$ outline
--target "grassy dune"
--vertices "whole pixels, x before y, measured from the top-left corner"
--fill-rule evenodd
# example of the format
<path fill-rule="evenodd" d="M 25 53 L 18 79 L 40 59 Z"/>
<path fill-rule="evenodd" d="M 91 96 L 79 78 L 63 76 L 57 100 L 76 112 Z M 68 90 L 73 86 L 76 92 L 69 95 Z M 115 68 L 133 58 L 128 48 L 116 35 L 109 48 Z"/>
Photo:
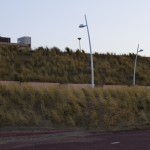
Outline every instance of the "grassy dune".
<path fill-rule="evenodd" d="M 40 47 L 32 50 L 27 48 L 22 48 L 15 46 L 8 46 L 0 45 L 0 81 L 9 81 L 32 82 L 43 82 L 69 84 L 71 83 L 76 84 L 90 84 L 91 69 L 90 66 L 90 54 L 83 51 L 76 50 L 76 51 L 69 48 L 65 48 L 65 50 L 61 50 L 57 47 L 49 48 Z M 109 85 L 132 85 L 133 79 L 134 62 L 135 58 L 135 54 L 124 55 L 108 54 L 103 54 L 93 53 L 94 73 L 94 78 L 96 86 Z M 150 57 L 144 57 L 138 56 L 138 62 L 136 72 L 136 84 L 144 86 L 150 86 Z"/>
<path fill-rule="evenodd" d="M 38 126 L 61 127 L 74 127 L 91 128 L 95 128 L 105 130 L 114 129 L 118 130 L 122 129 L 141 128 L 145 128 L 150 126 L 150 89 L 142 88 L 136 88 L 128 87 L 130 88 L 112 89 L 106 89 L 98 88 L 92 89 L 90 88 L 84 89 L 62 88 L 36 89 L 29 86 L 8 86 L 0 85 L 0 127 L 11 126 Z"/>

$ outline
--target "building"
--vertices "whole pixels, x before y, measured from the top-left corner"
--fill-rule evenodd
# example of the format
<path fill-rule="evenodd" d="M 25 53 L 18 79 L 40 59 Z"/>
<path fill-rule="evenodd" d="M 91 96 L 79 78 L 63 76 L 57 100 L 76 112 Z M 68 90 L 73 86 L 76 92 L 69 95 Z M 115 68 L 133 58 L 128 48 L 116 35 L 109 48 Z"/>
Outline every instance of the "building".
<path fill-rule="evenodd" d="M 7 37 L 1 37 L 0 35 L 0 43 L 10 43 L 11 41 L 11 39 Z"/>
<path fill-rule="evenodd" d="M 25 47 L 30 47 L 31 49 L 31 37 L 25 36 L 17 39 L 17 43 L 11 43 L 11 38 L 5 37 L 1 37 L 0 35 L 0 45 L 8 45 L 12 46 Z"/>
<path fill-rule="evenodd" d="M 21 37 L 17 39 L 17 44 L 20 46 L 26 46 L 31 47 L 31 37 L 25 36 L 23 37 Z"/>

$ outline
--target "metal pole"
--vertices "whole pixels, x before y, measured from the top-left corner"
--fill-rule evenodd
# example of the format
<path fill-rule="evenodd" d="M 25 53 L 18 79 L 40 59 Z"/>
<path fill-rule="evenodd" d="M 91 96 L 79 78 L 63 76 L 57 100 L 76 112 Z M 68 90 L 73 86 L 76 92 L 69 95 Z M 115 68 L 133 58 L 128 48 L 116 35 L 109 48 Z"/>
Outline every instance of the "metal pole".
<path fill-rule="evenodd" d="M 134 65 L 134 69 L 133 80 L 133 86 L 135 86 L 135 79 L 136 69 L 137 59 L 139 48 L 139 44 L 138 44 L 136 56 Z"/>
<path fill-rule="evenodd" d="M 80 42 L 81 38 L 80 37 L 78 38 L 79 42 L 79 48 L 81 52 L 81 46 Z"/>
<path fill-rule="evenodd" d="M 86 16 L 85 14 L 85 19 L 87 30 L 89 42 L 90 52 L 91 68 L 91 85 L 93 89 L 95 85 L 94 84 L 94 73 L 93 60 L 92 52 L 91 43 L 89 30 L 87 21 Z"/>
<path fill-rule="evenodd" d="M 80 39 L 79 41 L 79 46 L 81 52 L 81 48 Z"/>

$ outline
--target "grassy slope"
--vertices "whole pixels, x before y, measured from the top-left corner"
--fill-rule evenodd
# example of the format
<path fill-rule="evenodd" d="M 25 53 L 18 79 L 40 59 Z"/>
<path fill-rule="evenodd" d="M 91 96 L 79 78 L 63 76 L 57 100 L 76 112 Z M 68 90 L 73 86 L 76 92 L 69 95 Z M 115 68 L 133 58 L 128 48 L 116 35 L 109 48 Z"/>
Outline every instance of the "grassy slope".
<path fill-rule="evenodd" d="M 9 126 L 33 126 L 31 125 L 40 126 L 47 126 L 54 127 L 52 126 L 67 127 L 77 127 L 107 129 L 115 129 L 142 128 L 148 127 L 150 123 L 150 89 L 140 88 L 128 88 L 105 90 L 100 88 L 90 89 L 80 89 L 58 88 L 54 88 L 39 90 L 32 88 L 28 86 L 4 86 L 0 85 L 0 127 Z"/>
<path fill-rule="evenodd" d="M 90 83 L 90 77 L 91 73 L 90 68 L 90 55 L 83 52 L 78 51 L 74 52 L 68 48 L 64 53 L 57 48 L 50 48 L 52 49 L 44 48 L 39 48 L 31 52 L 29 49 L 21 49 L 17 47 L 0 46 L 0 80 L 30 81 L 50 82 L 61 83 Z M 133 78 L 133 71 L 135 55 L 133 54 L 117 56 L 118 55 L 102 54 L 93 54 L 94 66 L 94 70 L 95 84 L 97 85 L 112 84 L 116 84 L 131 85 Z M 136 84 L 141 85 L 150 85 L 150 58 L 142 57 L 138 57 L 136 76 Z"/>

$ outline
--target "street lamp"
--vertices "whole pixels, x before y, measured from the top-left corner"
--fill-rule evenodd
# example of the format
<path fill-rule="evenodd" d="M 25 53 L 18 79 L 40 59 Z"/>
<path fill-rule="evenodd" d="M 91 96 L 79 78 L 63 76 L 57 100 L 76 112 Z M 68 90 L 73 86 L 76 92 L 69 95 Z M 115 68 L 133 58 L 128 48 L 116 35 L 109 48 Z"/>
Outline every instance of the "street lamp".
<path fill-rule="evenodd" d="M 80 37 L 78 38 L 79 42 L 79 48 L 81 52 L 81 46 L 80 42 L 81 38 Z"/>
<path fill-rule="evenodd" d="M 85 14 L 85 22 L 86 24 L 85 25 L 81 24 L 80 23 L 79 28 L 82 28 L 87 27 L 87 30 L 89 42 L 90 53 L 91 67 L 91 85 L 93 89 L 94 87 L 94 73 L 93 60 L 92 52 L 91 43 L 89 30 L 87 21 L 86 16 Z"/>
<path fill-rule="evenodd" d="M 142 52 L 144 50 L 142 49 L 139 50 L 139 44 L 138 44 L 136 56 L 134 65 L 134 69 L 133 80 L 133 86 L 135 86 L 135 80 L 136 68 L 137 60 L 138 52 Z"/>

